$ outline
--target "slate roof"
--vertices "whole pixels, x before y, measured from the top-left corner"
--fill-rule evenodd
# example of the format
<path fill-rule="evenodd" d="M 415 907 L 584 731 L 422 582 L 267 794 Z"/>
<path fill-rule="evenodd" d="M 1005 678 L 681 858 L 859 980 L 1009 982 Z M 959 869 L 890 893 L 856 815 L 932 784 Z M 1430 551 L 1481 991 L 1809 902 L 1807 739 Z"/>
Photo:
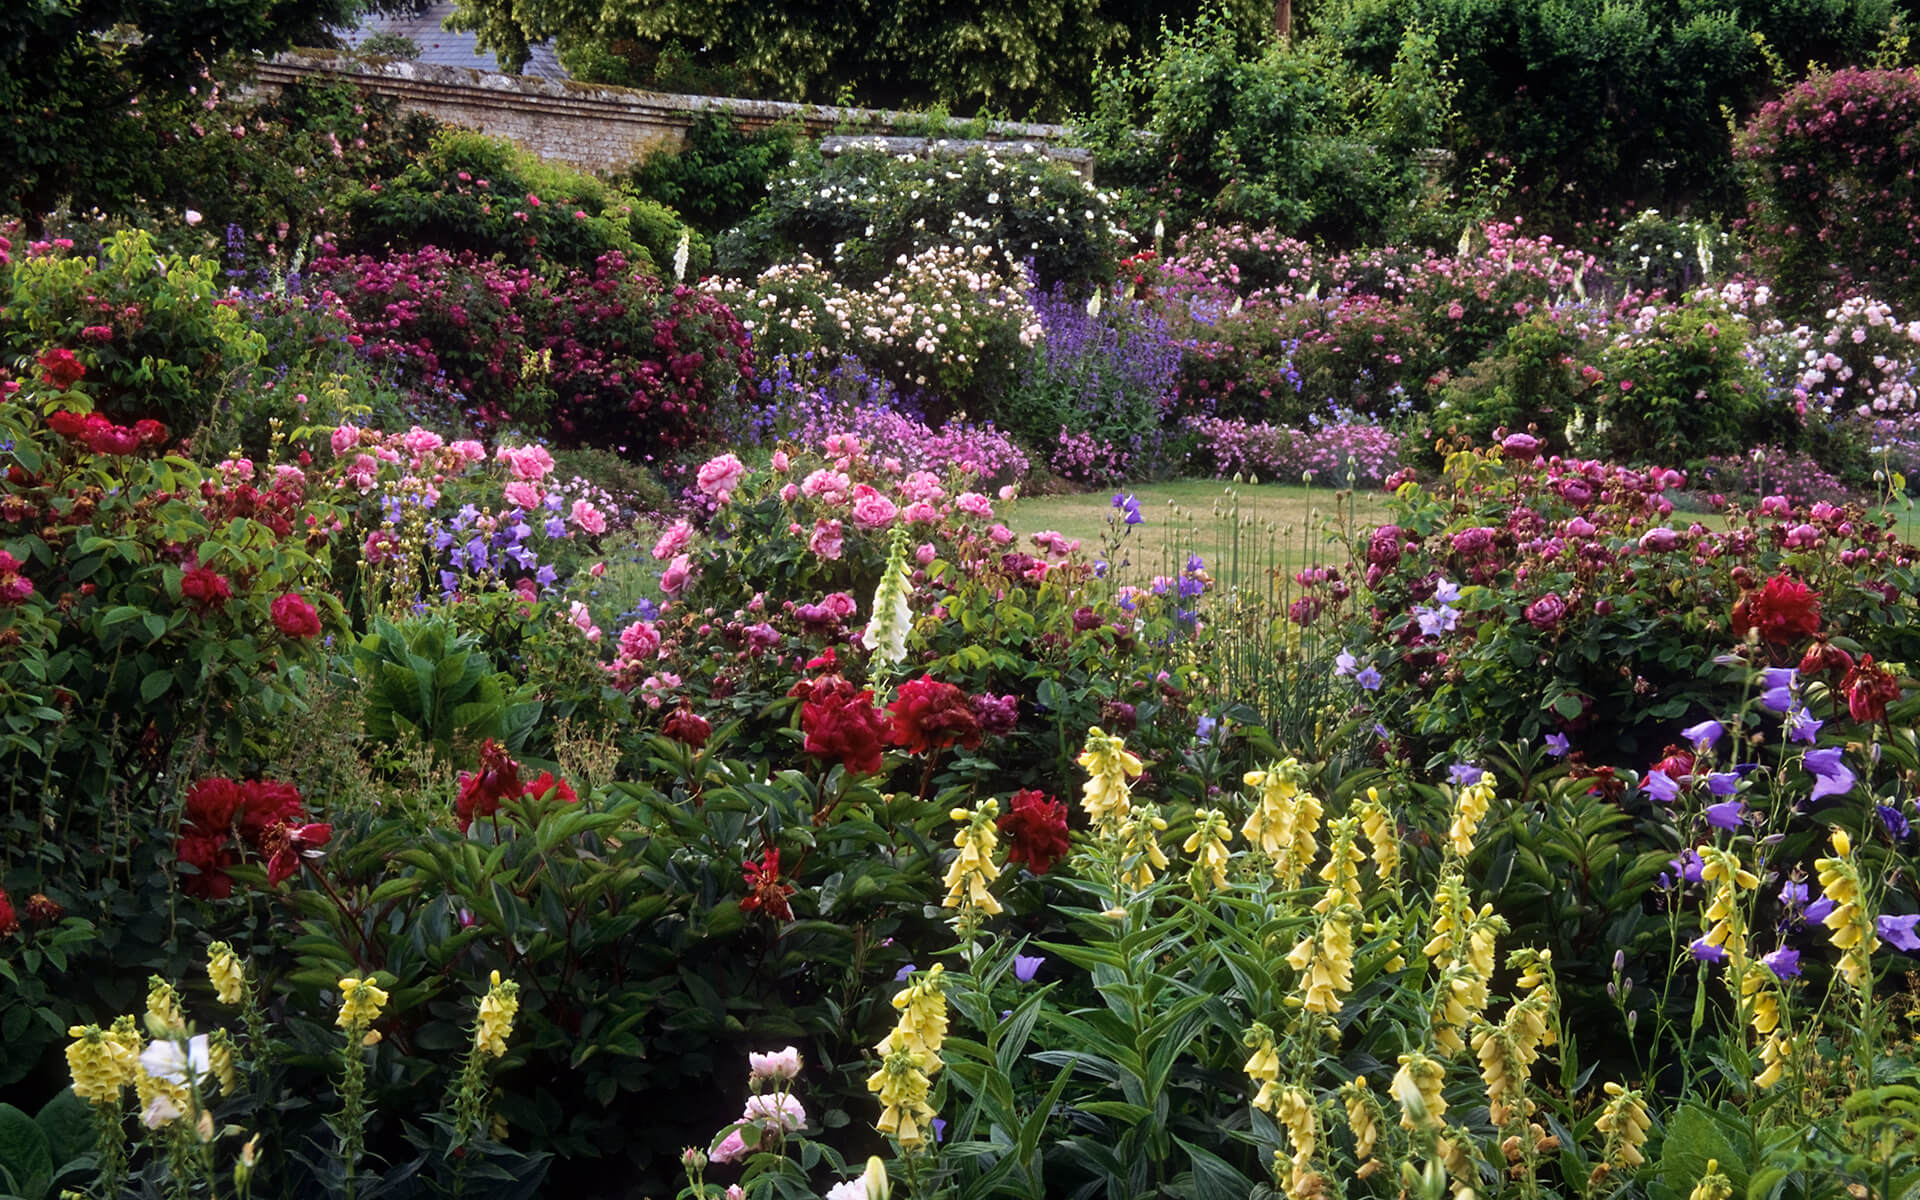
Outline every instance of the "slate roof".
<path fill-rule="evenodd" d="M 433 65 L 462 67 L 490 72 L 500 71 L 493 54 L 476 51 L 474 33 L 448 31 L 441 26 L 454 7 L 452 0 L 436 0 L 414 14 L 368 15 L 355 28 L 340 31 L 339 36 L 348 47 L 356 48 L 368 37 L 383 33 L 407 37 L 422 49 L 416 61 Z M 570 77 L 558 61 L 551 42 L 532 46 L 531 56 L 521 71 L 522 75 L 565 80 Z"/>

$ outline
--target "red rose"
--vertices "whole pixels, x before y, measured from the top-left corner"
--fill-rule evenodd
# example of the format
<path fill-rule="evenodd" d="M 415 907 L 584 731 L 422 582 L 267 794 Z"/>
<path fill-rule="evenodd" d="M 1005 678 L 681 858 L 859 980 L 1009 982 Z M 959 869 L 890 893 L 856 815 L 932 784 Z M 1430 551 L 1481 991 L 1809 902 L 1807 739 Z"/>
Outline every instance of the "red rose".
<path fill-rule="evenodd" d="M 695 750 L 702 749 L 711 735 L 711 724 L 691 710 L 690 705 L 683 701 L 681 707 L 675 710 L 663 724 L 663 732 L 666 736 L 682 743 Z"/>
<path fill-rule="evenodd" d="M 1758 592 L 1747 592 L 1735 606 L 1732 615 L 1732 630 L 1738 637 L 1745 638 L 1751 630 L 1758 629 L 1761 640 L 1775 644 L 1784 644 L 1819 633 L 1821 620 L 1819 596 L 1805 584 L 1785 576 L 1777 575 L 1769 578 Z"/>
<path fill-rule="evenodd" d="M 305 859 L 319 857 L 319 849 L 331 841 L 331 824 L 305 824 L 297 825 L 281 822 L 272 826 L 263 833 L 261 851 L 267 858 L 267 878 L 270 886 L 276 886 L 296 874 Z"/>
<path fill-rule="evenodd" d="M 456 803 L 456 815 L 460 832 L 466 833 L 475 819 L 496 814 L 501 799 L 521 796 L 526 792 L 518 774 L 518 765 L 498 743 L 489 738 L 484 741 L 479 754 L 480 770 L 472 773 L 463 773 L 459 780 L 460 791 Z"/>
<path fill-rule="evenodd" d="M 321 631 L 320 619 L 315 609 L 298 594 L 286 593 L 275 599 L 270 606 L 271 619 L 282 634 L 295 638 L 309 638 L 317 636 Z"/>
<path fill-rule="evenodd" d="M 236 816 L 246 802 L 246 789 L 231 779 L 216 777 L 200 781 L 188 792 L 185 802 L 185 813 L 188 825 L 196 832 L 202 834 L 223 834 L 230 829 Z"/>
<path fill-rule="evenodd" d="M 874 706 L 872 690 L 858 689 L 841 677 L 829 676 L 813 682 L 801 711 L 801 726 L 805 734 L 804 751 L 822 758 L 838 761 L 850 772 L 869 774 L 880 772 L 882 762 L 882 743 L 887 734 L 886 716 Z"/>
<path fill-rule="evenodd" d="M 0 936 L 10 935 L 18 931 L 19 925 L 16 913 L 8 895 L 4 890 L 0 890 Z"/>
<path fill-rule="evenodd" d="M 1009 811 L 998 818 L 997 828 L 1009 841 L 1008 859 L 1009 863 L 1024 862 L 1033 874 L 1045 874 L 1055 862 L 1069 853 L 1066 806 L 1037 790 L 1028 789 L 1015 792 L 1010 801 Z"/>
<path fill-rule="evenodd" d="M 1848 671 L 1841 683 L 1841 690 L 1846 696 L 1849 711 L 1854 720 L 1864 724 L 1876 723 L 1886 718 L 1887 704 L 1899 701 L 1903 690 L 1896 677 L 1883 666 L 1875 664 L 1871 655 L 1863 655 L 1858 664 Z"/>
<path fill-rule="evenodd" d="M 202 613 L 221 608 L 232 595 L 228 581 L 216 572 L 203 566 L 196 566 L 184 572 L 181 582 L 181 595 L 192 601 Z"/>
<path fill-rule="evenodd" d="M 1831 672 L 1845 674 L 1854 670 L 1855 661 L 1849 653 L 1822 639 L 1809 648 L 1803 657 L 1798 668 L 1800 675 L 1815 676 Z"/>
<path fill-rule="evenodd" d="M 82 439 L 91 451 L 97 454 L 108 455 L 129 455 L 140 449 L 140 438 L 133 430 L 116 424 L 98 414 L 88 416 Z"/>
<path fill-rule="evenodd" d="M 136 422 L 132 431 L 143 446 L 158 446 L 168 439 L 169 431 L 163 423 L 153 419 L 143 419 Z"/>
<path fill-rule="evenodd" d="M 278 781 L 258 780 L 244 784 L 244 804 L 240 812 L 240 830 L 244 838 L 264 854 L 268 853 L 263 840 L 266 831 L 275 825 L 305 820 L 302 796 L 294 785 Z"/>
<path fill-rule="evenodd" d="M 903 684 L 889 710 L 892 718 L 890 741 L 914 754 L 952 746 L 956 741 L 972 750 L 981 745 L 982 731 L 966 693 L 957 686 L 923 677 Z"/>
<path fill-rule="evenodd" d="M 227 849 L 228 835 L 224 833 L 187 833 L 179 837 L 176 844 L 176 860 L 194 868 L 194 874 L 183 877 L 181 886 L 188 894 L 204 899 L 228 899 L 232 893 L 234 880 L 221 869 L 235 861 L 233 853 Z"/>
<path fill-rule="evenodd" d="M 24 605 L 34 592 L 33 583 L 23 575 L 8 571 L 0 571 L 0 608 L 18 607 Z"/>
<path fill-rule="evenodd" d="M 1687 748 L 1669 744 L 1664 751 L 1664 757 L 1653 765 L 1652 769 L 1662 772 L 1675 782 L 1685 784 L 1690 778 L 1695 768 L 1695 758 L 1693 753 Z"/>
<path fill-rule="evenodd" d="M 45 351 L 37 361 L 42 370 L 43 381 L 63 391 L 69 390 L 85 373 L 85 366 L 78 361 L 72 351 L 64 348 Z"/>
<path fill-rule="evenodd" d="M 574 789 L 566 781 L 557 779 L 549 772 L 543 772 L 535 780 L 525 786 L 523 796 L 530 799 L 556 801 L 569 804 L 577 803 L 578 798 Z"/>
<path fill-rule="evenodd" d="M 49 413 L 46 419 L 48 427 L 54 432 L 68 439 L 78 439 L 85 433 L 87 426 L 87 418 L 81 414 L 64 410 Z"/>
<path fill-rule="evenodd" d="M 759 862 L 749 860 L 743 863 L 743 878 L 748 894 L 739 902 L 742 911 L 764 911 L 768 916 L 784 921 L 794 920 L 788 898 L 795 890 L 793 885 L 779 882 L 779 852 L 777 848 L 768 848 Z"/>

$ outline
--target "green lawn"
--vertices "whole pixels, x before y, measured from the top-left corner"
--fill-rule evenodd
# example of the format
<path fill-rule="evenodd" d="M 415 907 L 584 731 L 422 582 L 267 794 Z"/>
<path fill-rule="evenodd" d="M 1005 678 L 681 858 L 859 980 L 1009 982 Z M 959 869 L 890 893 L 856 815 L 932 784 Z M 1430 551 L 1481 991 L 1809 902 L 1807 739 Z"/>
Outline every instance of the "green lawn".
<path fill-rule="evenodd" d="M 1358 536 L 1386 519 L 1389 508 L 1384 494 L 1268 484 L 1249 485 L 1207 480 L 1188 480 L 1126 488 L 1138 498 L 1144 520 L 1130 529 L 1122 524 L 1110 491 L 1023 499 L 1001 509 L 1001 518 L 1022 536 L 1049 529 L 1083 541 L 1083 554 L 1115 563 L 1119 577 L 1134 583 L 1157 574 L 1175 575 L 1189 554 L 1198 553 L 1218 582 L 1252 587 L 1276 564 L 1288 573 L 1313 563 L 1346 563 L 1348 556 L 1339 538 Z"/>

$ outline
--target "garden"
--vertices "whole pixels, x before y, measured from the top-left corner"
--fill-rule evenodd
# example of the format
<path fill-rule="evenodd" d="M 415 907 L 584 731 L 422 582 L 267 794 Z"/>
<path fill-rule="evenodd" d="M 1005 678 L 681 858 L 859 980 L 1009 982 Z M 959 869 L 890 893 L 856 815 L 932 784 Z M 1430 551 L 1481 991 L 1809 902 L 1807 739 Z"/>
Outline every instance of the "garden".
<path fill-rule="evenodd" d="M 1494 127 L 1478 104 L 1498 60 L 1433 12 L 1388 37 L 1386 7 L 1331 4 L 1297 40 L 1250 50 L 1223 9 L 1099 76 L 1071 130 L 1096 153 L 1095 177 L 952 130 L 910 153 L 874 140 L 828 156 L 796 130 L 697 125 L 684 152 L 597 179 L 342 87 L 249 94 L 231 63 L 116 117 L 124 158 L 37 164 L 0 214 L 0 1197 L 679 1197 L 683 1200 L 1441 1197 L 1896 1200 L 1920 1193 L 1919 532 L 1906 489 L 1920 468 L 1920 82 L 1897 14 L 1834 34 L 1811 70 L 1699 17 L 1673 37 L 1759 56 L 1726 76 L 1725 158 L 1572 188 L 1602 157 L 1565 129 Z"/>

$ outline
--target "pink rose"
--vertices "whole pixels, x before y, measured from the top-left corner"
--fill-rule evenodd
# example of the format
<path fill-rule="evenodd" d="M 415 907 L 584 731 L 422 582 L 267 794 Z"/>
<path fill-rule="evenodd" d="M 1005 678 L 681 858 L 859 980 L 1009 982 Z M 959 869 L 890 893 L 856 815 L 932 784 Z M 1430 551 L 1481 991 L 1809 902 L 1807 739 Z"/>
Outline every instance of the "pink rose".
<path fill-rule="evenodd" d="M 337 455 L 343 455 L 349 450 L 358 445 L 360 429 L 348 424 L 344 424 L 335 428 L 330 439 L 330 446 Z"/>
<path fill-rule="evenodd" d="M 634 661 L 643 661 L 654 657 L 658 650 L 661 640 L 656 628 L 643 621 L 635 621 L 620 632 L 618 639 L 621 658 Z"/>
<path fill-rule="evenodd" d="M 782 501 L 788 504 L 794 503 L 800 496 L 800 487 L 792 483 L 788 483 L 782 487 L 779 494 Z"/>
<path fill-rule="evenodd" d="M 838 504 L 846 502 L 851 488 L 851 481 L 846 473 L 820 468 L 810 473 L 800 486 L 800 494 L 827 504 Z"/>
<path fill-rule="evenodd" d="M 773 454 L 771 460 L 771 467 L 775 472 L 784 473 L 790 469 L 790 458 L 784 450 L 776 450 Z"/>
<path fill-rule="evenodd" d="M 579 600 L 570 601 L 570 623 L 583 632 L 591 643 L 601 640 L 602 632 L 593 622 L 590 610 Z"/>
<path fill-rule="evenodd" d="M 678 596 L 685 588 L 691 577 L 692 569 L 687 555 L 681 554 L 675 557 L 663 573 L 660 584 L 662 591 L 669 596 Z"/>
<path fill-rule="evenodd" d="M 1680 543 L 1680 535 L 1670 528 L 1656 527 L 1645 532 L 1639 540 L 1639 545 L 1642 550 L 1652 552 L 1666 552 L 1675 549 Z"/>
<path fill-rule="evenodd" d="M 652 554 L 656 560 L 666 560 L 684 551 L 691 539 L 692 527 L 686 519 L 680 519 L 664 532 L 653 547 Z"/>
<path fill-rule="evenodd" d="M 1009 528 L 1002 524 L 995 524 L 988 529 L 988 536 L 993 542 L 999 545 L 1007 545 L 1014 541 L 1015 536 Z"/>
<path fill-rule="evenodd" d="M 992 504 L 983 494 L 969 491 L 958 496 L 955 502 L 960 511 L 982 520 L 992 520 L 994 515 Z"/>
<path fill-rule="evenodd" d="M 866 530 L 881 530 L 890 526 L 898 514 L 898 509 L 893 502 L 877 492 L 868 489 L 869 494 L 861 497 L 854 503 L 852 515 L 855 524 Z"/>
<path fill-rule="evenodd" d="M 917 549 L 915 555 L 916 562 L 922 566 L 929 566 L 936 558 L 936 549 L 931 543 L 923 543 Z"/>
<path fill-rule="evenodd" d="M 1566 604 L 1557 593 L 1547 593 L 1525 608 L 1524 616 L 1537 630 L 1550 631 L 1556 628 L 1564 618 L 1566 613 Z"/>
<path fill-rule="evenodd" d="M 470 439 L 463 439 L 450 443 L 449 448 L 456 453 L 463 461 L 471 463 L 484 461 L 486 457 L 485 447 L 480 442 Z"/>
<path fill-rule="evenodd" d="M 825 559 L 838 561 L 843 551 L 843 525 L 838 519 L 821 519 L 816 521 L 814 529 L 809 540 L 809 547 L 812 552 Z"/>
<path fill-rule="evenodd" d="M 543 447 L 536 445 L 520 447 L 508 447 L 503 445 L 495 451 L 495 459 L 506 463 L 514 477 L 534 482 L 543 479 L 553 470 L 554 464 L 551 454 Z"/>
<path fill-rule="evenodd" d="M 505 485 L 503 492 L 506 502 L 511 506 L 530 511 L 540 507 L 544 499 L 544 494 L 538 484 L 524 480 L 516 480 Z"/>
<path fill-rule="evenodd" d="M 700 467 L 697 473 L 697 485 L 703 493 L 724 503 L 746 473 L 746 468 L 735 455 L 728 453 L 711 459 Z"/>
<path fill-rule="evenodd" d="M 604 533 L 607 527 L 605 517 L 587 500 L 583 498 L 575 500 L 571 508 L 571 520 L 588 534 L 596 535 Z"/>
<path fill-rule="evenodd" d="M 942 515 L 939 509 L 933 504 L 923 500 L 913 502 L 904 511 L 904 519 L 910 524 L 938 523 L 941 519 Z"/>

